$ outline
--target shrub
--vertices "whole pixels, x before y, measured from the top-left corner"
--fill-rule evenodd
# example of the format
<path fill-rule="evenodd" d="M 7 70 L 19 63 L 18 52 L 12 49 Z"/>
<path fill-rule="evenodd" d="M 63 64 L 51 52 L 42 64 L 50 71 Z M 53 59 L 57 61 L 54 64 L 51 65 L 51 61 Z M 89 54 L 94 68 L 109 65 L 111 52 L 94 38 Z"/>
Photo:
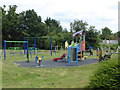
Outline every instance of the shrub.
<path fill-rule="evenodd" d="M 117 44 L 114 44 L 110 46 L 110 49 L 116 51 L 118 46 Z"/>
<path fill-rule="evenodd" d="M 91 78 L 90 81 L 89 86 L 87 87 L 92 88 L 94 88 L 97 89 L 95 88 L 99 89 L 108 88 L 112 88 L 117 89 L 120 85 L 120 72 L 118 71 L 120 66 L 118 62 L 116 61 L 118 60 L 108 60 L 108 61 L 100 63 L 101 64 L 102 64 L 99 68 L 94 74 Z"/>

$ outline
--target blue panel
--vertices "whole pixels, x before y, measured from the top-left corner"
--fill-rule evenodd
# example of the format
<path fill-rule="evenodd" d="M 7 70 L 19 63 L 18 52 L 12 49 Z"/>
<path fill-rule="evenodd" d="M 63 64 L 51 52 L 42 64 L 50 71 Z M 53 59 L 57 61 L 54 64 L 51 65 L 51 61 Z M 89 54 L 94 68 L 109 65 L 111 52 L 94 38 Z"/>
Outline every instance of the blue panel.
<path fill-rule="evenodd" d="M 69 47 L 68 50 L 68 65 L 70 65 L 70 63 L 76 63 L 76 67 L 78 64 L 78 53 L 77 55 L 78 51 L 78 47 L 77 46 L 75 47 Z M 74 54 L 75 52 L 74 56 L 75 54 L 75 58 L 76 60 L 75 61 L 71 61 L 72 56 L 71 51 L 72 49 L 76 49 L 75 50 Z"/>

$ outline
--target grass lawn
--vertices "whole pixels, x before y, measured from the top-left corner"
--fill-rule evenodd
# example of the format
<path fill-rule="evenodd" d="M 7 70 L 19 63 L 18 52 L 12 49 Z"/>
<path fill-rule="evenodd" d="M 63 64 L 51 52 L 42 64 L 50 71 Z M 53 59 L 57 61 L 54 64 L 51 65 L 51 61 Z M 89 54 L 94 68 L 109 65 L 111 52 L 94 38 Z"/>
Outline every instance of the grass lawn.
<path fill-rule="evenodd" d="M 10 61 L 22 61 L 26 60 L 25 56 L 23 55 L 10 55 L 8 54 L 6 62 L 5 60 L 2 60 L 2 87 L 5 88 L 83 88 L 87 87 L 87 86 L 89 82 L 90 77 L 97 69 L 100 65 L 101 63 L 96 64 L 92 64 L 79 67 L 61 68 L 32 68 L 18 67 L 13 63 Z M 46 52 L 38 54 L 40 56 L 45 56 L 45 60 L 50 60 L 55 57 L 59 57 L 66 51 L 63 51 L 55 55 L 51 56 L 49 56 L 49 52 Z M 37 55 L 32 55 L 30 59 L 30 60 L 34 60 L 34 57 Z M 88 58 L 94 57 L 95 59 L 96 57 L 97 56 L 92 56 Z M 116 57 L 116 56 L 117 55 L 113 56 Z M 8 51 L 7 53 L 9 53 Z M 0 62 L 1 64 L 1 60 Z"/>

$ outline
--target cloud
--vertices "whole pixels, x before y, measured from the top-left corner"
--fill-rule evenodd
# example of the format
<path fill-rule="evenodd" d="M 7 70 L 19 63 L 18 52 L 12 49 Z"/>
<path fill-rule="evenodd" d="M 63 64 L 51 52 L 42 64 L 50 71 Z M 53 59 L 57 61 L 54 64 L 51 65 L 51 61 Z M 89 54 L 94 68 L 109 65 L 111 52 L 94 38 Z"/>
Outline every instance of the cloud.
<path fill-rule="evenodd" d="M 88 22 L 89 25 L 93 25 L 97 27 L 96 28 L 100 30 L 102 28 L 107 27 L 113 30 L 113 32 L 117 32 L 118 30 L 118 0 L 1 0 L 0 6 L 5 5 L 17 5 L 18 7 L 17 12 L 18 12 L 24 11 L 30 9 L 34 9 L 38 14 L 39 15 L 43 18 L 43 22 L 47 17 L 50 17 L 55 19 L 61 22 L 61 25 L 65 28 L 70 29 L 70 25 L 69 24 L 75 20 L 73 19 L 79 19 Z"/>

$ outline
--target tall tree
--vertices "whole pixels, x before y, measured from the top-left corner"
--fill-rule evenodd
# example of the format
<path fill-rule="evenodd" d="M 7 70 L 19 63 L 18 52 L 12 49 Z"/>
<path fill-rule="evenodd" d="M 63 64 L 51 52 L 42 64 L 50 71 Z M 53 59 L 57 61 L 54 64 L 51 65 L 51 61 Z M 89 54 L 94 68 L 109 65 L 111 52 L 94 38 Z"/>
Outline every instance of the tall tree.
<path fill-rule="evenodd" d="M 73 31 L 73 23 L 70 23 L 70 33 L 74 32 Z"/>
<path fill-rule="evenodd" d="M 62 32 L 64 33 L 68 33 L 67 28 L 64 28 Z"/>
<path fill-rule="evenodd" d="M 74 20 L 74 22 L 70 24 L 71 28 L 72 31 L 76 32 L 82 30 L 86 30 L 88 25 L 87 22 L 82 22 L 84 21 L 80 20 L 76 19 L 78 20 Z"/>
<path fill-rule="evenodd" d="M 54 19 L 52 19 L 49 17 L 45 20 L 45 24 L 47 25 L 48 30 L 48 34 L 51 32 L 61 33 L 62 31 L 62 25 L 61 27 L 60 22 Z"/>
<path fill-rule="evenodd" d="M 106 39 L 110 39 L 110 34 L 111 36 L 112 32 L 108 27 L 106 27 L 102 29 L 101 39 L 104 39 L 102 40 Z"/>
<path fill-rule="evenodd" d="M 114 40 L 118 40 L 118 32 L 113 34 L 114 38 Z"/>
<path fill-rule="evenodd" d="M 18 35 L 16 29 L 17 29 L 19 25 L 18 20 L 18 15 L 16 14 L 16 10 L 17 6 L 15 5 L 12 6 L 10 5 L 8 10 L 7 11 L 5 10 L 6 6 L 4 5 L 2 9 L 2 29 L 3 39 L 9 40 L 13 40 L 17 37 L 15 36 Z"/>
<path fill-rule="evenodd" d="M 86 31 L 86 43 L 87 47 L 90 46 L 94 48 L 95 49 L 99 47 L 100 38 L 99 37 L 100 32 L 95 29 L 95 26 L 90 26 L 88 29 L 88 31 Z"/>
<path fill-rule="evenodd" d="M 41 21 L 41 17 L 37 15 L 37 13 L 32 9 L 33 10 L 28 10 L 25 12 L 23 12 L 23 16 L 24 15 L 21 21 L 24 21 L 21 23 L 21 27 L 24 29 L 24 33 L 26 33 L 28 37 L 29 36 L 42 36 L 46 35 L 47 30 L 46 32 L 45 30 L 45 26 Z"/>

